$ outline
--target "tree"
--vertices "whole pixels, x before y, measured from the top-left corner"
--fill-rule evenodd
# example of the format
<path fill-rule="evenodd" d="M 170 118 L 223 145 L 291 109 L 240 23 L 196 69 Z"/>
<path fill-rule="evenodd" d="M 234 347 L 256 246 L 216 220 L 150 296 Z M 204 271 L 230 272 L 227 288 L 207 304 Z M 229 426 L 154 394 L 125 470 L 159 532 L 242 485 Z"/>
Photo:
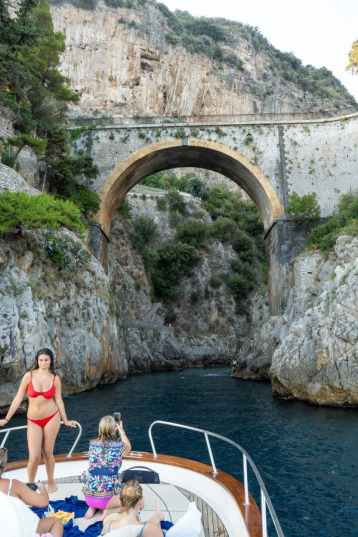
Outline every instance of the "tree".
<path fill-rule="evenodd" d="M 19 132 L 33 137 L 36 131 L 36 138 L 50 139 L 54 130 L 58 131 L 65 117 L 68 102 L 74 102 L 78 101 L 78 96 L 67 87 L 68 80 L 59 72 L 60 56 L 65 49 L 65 38 L 61 32 L 54 32 L 49 4 L 44 0 L 20 0 L 19 6 L 14 17 L 10 17 L 6 0 L 0 0 L 0 102 L 12 109 L 16 114 L 14 125 Z M 54 144 L 50 143 L 46 145 L 46 157 L 51 158 L 51 152 L 54 148 Z M 66 141 L 63 136 L 60 154 L 65 150 Z M 60 153 L 57 148 L 56 155 Z"/>
<path fill-rule="evenodd" d="M 346 69 L 348 70 L 351 69 L 353 73 L 358 74 L 358 39 L 353 42 L 351 52 L 350 50 L 349 57 L 349 63 Z"/>
<path fill-rule="evenodd" d="M 98 173 L 98 167 L 93 164 L 93 159 L 87 155 L 78 155 L 74 157 L 64 154 L 58 164 L 50 170 L 49 176 L 50 190 L 58 197 L 71 200 L 78 206 L 86 219 L 90 218 L 99 210 L 100 204 L 100 200 L 98 194 L 91 190 L 84 182 L 89 182 L 97 177 Z"/>
<path fill-rule="evenodd" d="M 314 224 L 319 222 L 321 216 L 320 213 L 320 208 L 315 193 L 307 194 L 301 197 L 294 191 L 291 196 L 288 204 L 286 208 L 286 213 L 291 221 L 302 224 Z"/>

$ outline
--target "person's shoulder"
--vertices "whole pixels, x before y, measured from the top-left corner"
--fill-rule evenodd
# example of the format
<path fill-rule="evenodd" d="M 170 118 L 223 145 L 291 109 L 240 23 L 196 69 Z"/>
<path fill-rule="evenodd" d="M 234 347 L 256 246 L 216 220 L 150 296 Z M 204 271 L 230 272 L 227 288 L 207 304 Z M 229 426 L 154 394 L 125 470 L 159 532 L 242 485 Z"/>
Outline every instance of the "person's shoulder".
<path fill-rule="evenodd" d="M 23 375 L 23 379 L 21 379 L 25 382 L 30 383 L 32 375 L 32 371 L 28 371 Z"/>
<path fill-rule="evenodd" d="M 107 440 L 107 445 L 113 446 L 115 447 L 123 445 L 123 442 L 120 440 Z"/>

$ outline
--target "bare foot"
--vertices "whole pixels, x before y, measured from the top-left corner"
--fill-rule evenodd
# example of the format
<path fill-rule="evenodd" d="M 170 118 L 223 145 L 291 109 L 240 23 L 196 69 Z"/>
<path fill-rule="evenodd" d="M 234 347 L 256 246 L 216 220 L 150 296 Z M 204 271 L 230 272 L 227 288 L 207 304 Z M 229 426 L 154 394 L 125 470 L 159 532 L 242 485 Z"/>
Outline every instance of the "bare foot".
<path fill-rule="evenodd" d="M 160 504 L 158 500 L 155 500 L 155 511 L 154 515 L 157 516 L 159 521 L 163 521 L 165 517 L 163 513 L 161 512 L 160 508 Z"/>
<path fill-rule="evenodd" d="M 58 489 L 58 488 L 55 482 L 51 483 L 48 483 L 48 488 L 47 486 L 48 492 L 49 493 L 53 493 L 57 491 Z"/>
<path fill-rule="evenodd" d="M 96 512 L 96 509 L 95 509 L 91 507 L 89 507 L 85 515 L 84 516 L 85 519 L 89 519 L 93 518 Z"/>

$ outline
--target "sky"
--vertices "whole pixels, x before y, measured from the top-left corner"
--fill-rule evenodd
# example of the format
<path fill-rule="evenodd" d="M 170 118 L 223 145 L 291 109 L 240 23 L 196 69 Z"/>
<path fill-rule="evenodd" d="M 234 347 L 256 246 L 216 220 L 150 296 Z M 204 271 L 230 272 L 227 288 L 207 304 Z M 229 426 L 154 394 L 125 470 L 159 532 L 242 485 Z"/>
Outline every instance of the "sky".
<path fill-rule="evenodd" d="M 177 9 L 188 12 L 197 17 L 220 17 L 258 27 L 262 35 L 276 48 L 283 52 L 291 52 L 302 61 L 305 66 L 309 64 L 318 68 L 325 66 L 336 76 L 354 97 L 358 102 L 358 75 L 353 75 L 345 69 L 348 63 L 348 56 L 354 40 L 358 39 L 358 0 L 291 0 L 181 0 L 161 0 L 172 12 Z"/>

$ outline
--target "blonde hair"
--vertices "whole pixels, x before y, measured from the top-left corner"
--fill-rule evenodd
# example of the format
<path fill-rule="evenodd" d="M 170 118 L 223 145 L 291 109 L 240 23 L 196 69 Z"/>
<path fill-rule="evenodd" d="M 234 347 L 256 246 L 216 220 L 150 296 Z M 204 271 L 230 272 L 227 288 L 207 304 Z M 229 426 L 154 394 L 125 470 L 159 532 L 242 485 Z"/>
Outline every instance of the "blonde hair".
<path fill-rule="evenodd" d="M 136 507 L 137 503 L 143 498 L 143 490 L 138 481 L 136 480 L 132 480 L 125 483 L 122 487 L 120 493 L 120 499 L 122 508 L 122 512 L 128 512 L 130 508 Z"/>
<path fill-rule="evenodd" d="M 106 440 L 116 440 L 116 424 L 113 416 L 108 415 L 110 416 L 105 416 L 100 420 L 98 432 L 98 438 L 101 442 L 103 446 Z"/>
<path fill-rule="evenodd" d="M 5 469 L 7 463 L 8 453 L 7 448 L 3 447 L 0 447 L 0 478 Z"/>

